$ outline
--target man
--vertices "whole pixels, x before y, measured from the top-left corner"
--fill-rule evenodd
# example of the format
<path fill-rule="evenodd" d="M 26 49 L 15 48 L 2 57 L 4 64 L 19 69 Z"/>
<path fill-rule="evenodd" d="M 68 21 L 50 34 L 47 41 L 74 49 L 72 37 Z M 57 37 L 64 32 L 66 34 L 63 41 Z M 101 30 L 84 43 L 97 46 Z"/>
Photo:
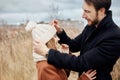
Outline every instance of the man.
<path fill-rule="evenodd" d="M 84 12 L 82 17 L 86 19 L 88 23 L 87 25 L 81 34 L 79 34 L 76 38 L 72 39 L 71 39 L 67 36 L 65 32 L 58 24 L 58 22 L 54 22 L 54 25 L 57 31 L 57 34 L 60 39 L 59 43 L 64 43 L 68 45 L 69 45 L 70 51 L 75 52 L 80 51 L 80 55 L 77 57 L 73 55 L 64 54 L 60 54 L 60 52 L 52 49 L 48 49 L 45 45 L 42 44 L 42 42 L 36 43 L 34 43 L 35 49 L 34 47 L 35 52 L 36 52 L 42 55 L 47 56 L 48 60 L 47 58 L 48 63 L 49 63 L 60 68 L 65 68 L 79 72 L 80 75 L 83 71 L 86 71 L 90 69 L 94 69 L 97 71 L 96 80 L 112 80 L 110 73 L 112 70 L 115 63 L 118 59 L 120 55 L 120 28 L 113 22 L 112 17 L 112 11 L 109 10 L 109 9 L 111 5 L 111 0 L 84 0 L 83 7 Z"/>

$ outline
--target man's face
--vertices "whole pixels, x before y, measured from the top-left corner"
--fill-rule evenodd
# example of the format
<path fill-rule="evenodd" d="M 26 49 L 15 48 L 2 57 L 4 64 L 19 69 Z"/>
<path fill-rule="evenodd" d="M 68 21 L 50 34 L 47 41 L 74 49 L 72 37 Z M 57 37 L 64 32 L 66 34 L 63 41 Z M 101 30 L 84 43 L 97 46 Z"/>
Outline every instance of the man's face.
<path fill-rule="evenodd" d="M 84 11 L 82 17 L 86 19 L 88 23 L 89 26 L 96 25 L 97 25 L 99 21 L 98 18 L 98 11 L 97 13 L 94 7 L 91 3 L 91 5 L 88 5 L 85 1 L 83 4 L 83 9 Z"/>

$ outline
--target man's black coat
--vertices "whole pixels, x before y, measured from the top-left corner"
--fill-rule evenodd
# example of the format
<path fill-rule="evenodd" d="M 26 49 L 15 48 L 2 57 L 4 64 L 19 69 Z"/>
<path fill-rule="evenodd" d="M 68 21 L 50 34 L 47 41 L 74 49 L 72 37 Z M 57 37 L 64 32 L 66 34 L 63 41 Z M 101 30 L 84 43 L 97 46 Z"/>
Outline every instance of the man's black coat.
<path fill-rule="evenodd" d="M 73 55 L 63 54 L 58 51 L 51 49 L 49 51 L 48 59 L 48 63 L 52 64 L 57 67 L 61 68 L 65 68 L 79 72 L 80 74 L 84 71 L 86 71 L 90 69 L 96 69 L 97 71 L 97 79 L 95 80 L 112 80 L 110 74 L 110 73 L 112 70 L 115 63 L 119 57 L 120 55 L 120 28 L 113 22 L 112 17 L 112 13 L 113 12 L 109 11 L 106 16 L 99 24 L 97 28 L 94 26 L 86 26 L 82 33 L 83 34 L 78 35 L 76 38 L 72 39 L 69 38 L 64 31 L 62 33 L 58 34 L 59 39 L 60 37 L 60 42 L 58 43 L 64 43 L 69 45 L 70 49 L 70 51 L 75 52 L 80 51 L 80 55 L 77 57 Z"/>

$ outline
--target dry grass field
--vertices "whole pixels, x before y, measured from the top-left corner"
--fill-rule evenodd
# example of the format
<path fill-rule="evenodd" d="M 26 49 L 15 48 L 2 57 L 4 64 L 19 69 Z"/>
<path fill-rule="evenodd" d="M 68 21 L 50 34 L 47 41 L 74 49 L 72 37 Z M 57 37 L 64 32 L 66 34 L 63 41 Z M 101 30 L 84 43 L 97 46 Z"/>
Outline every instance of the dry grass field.
<path fill-rule="evenodd" d="M 0 80 L 37 80 L 37 76 L 36 67 L 35 63 L 33 62 L 32 55 L 32 41 L 30 33 L 27 33 L 24 29 L 24 27 L 15 28 L 13 27 L 14 28 L 8 27 L 0 27 Z M 119 59 L 114 67 L 113 72 L 110 74 L 112 74 L 113 80 L 120 80 L 120 61 Z M 67 33 L 67 34 L 71 36 L 71 38 L 78 34 L 79 33 L 79 29 L 78 28 L 74 28 L 70 27 L 72 28 L 64 28 Z M 72 71 L 68 80 L 77 80 L 77 75 L 78 75 L 77 73 Z"/>

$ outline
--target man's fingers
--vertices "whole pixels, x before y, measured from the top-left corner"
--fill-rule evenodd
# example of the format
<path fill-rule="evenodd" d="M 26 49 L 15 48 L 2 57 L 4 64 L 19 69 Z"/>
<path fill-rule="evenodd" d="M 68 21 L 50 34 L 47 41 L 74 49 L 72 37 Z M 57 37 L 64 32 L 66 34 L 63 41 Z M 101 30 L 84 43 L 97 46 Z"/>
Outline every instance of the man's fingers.
<path fill-rule="evenodd" d="M 64 48 L 68 48 L 70 47 L 66 44 L 62 44 L 60 45 Z"/>
<path fill-rule="evenodd" d="M 58 25 L 58 21 L 56 20 L 54 20 L 49 23 L 49 24 L 53 26 Z"/>
<path fill-rule="evenodd" d="M 58 21 L 56 20 L 54 20 L 54 24 L 58 24 Z"/>
<path fill-rule="evenodd" d="M 51 26 L 54 26 L 54 20 L 49 23 Z"/>

